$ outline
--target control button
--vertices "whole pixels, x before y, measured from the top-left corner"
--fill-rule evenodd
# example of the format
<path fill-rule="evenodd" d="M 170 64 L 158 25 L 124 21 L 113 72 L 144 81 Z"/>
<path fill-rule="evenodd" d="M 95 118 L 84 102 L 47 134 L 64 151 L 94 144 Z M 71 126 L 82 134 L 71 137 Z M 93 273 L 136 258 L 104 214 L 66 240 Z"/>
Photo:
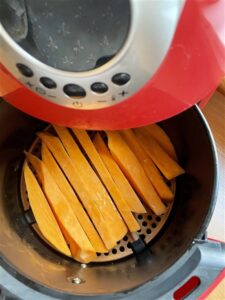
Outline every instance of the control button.
<path fill-rule="evenodd" d="M 115 75 L 112 78 L 112 82 L 117 85 L 121 86 L 126 84 L 126 83 L 130 81 L 130 77 L 131 78 L 129 74 L 125 73 L 119 73 Z"/>
<path fill-rule="evenodd" d="M 65 85 L 63 89 L 66 95 L 70 96 L 71 97 L 82 98 L 86 96 L 86 92 L 81 86 L 74 84 L 68 84 L 66 85 Z"/>
<path fill-rule="evenodd" d="M 34 75 L 32 70 L 30 68 L 23 64 L 20 63 L 16 64 L 16 65 L 19 71 L 23 76 L 28 77 L 32 77 Z"/>
<path fill-rule="evenodd" d="M 51 79 L 47 77 L 42 77 L 41 76 L 40 81 L 45 87 L 49 89 L 53 89 L 57 87 L 56 82 Z"/>
<path fill-rule="evenodd" d="M 92 91 L 96 92 L 97 93 L 102 94 L 108 91 L 108 87 L 105 83 L 99 82 L 95 82 L 97 83 L 93 83 L 91 86 Z"/>

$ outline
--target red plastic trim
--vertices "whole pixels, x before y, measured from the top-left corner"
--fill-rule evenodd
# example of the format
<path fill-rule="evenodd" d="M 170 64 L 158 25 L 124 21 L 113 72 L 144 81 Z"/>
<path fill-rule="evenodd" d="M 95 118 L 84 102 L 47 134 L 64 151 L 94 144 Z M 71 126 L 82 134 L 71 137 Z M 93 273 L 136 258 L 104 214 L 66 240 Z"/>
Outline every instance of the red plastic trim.
<path fill-rule="evenodd" d="M 209 287 L 197 300 L 203 300 L 207 298 L 207 297 L 218 285 L 225 277 L 225 267 L 215 280 Z"/>
<path fill-rule="evenodd" d="M 215 242 L 217 242 L 225 244 L 225 241 L 218 240 L 213 238 L 208 238 L 208 240 Z"/>

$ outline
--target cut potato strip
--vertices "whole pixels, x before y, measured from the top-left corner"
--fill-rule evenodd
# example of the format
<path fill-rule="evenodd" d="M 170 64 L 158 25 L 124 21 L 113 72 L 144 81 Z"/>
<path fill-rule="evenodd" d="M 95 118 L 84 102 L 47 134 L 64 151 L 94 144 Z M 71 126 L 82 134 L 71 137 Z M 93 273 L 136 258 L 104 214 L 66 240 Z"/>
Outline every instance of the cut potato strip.
<path fill-rule="evenodd" d="M 113 159 L 111 154 L 101 137 L 99 133 L 98 132 L 95 136 L 93 141 L 96 148 L 101 158 L 104 162 L 108 170 L 119 189 L 124 198 L 129 206 L 131 211 L 138 213 L 146 213 L 146 211 L 144 207 L 136 194 L 128 181 L 121 170 Z"/>
<path fill-rule="evenodd" d="M 67 154 L 59 138 L 50 135 L 46 133 L 38 133 L 38 135 L 47 146 L 55 158 L 78 195 L 89 215 L 100 235 L 107 249 L 111 249 L 115 246 L 117 241 L 111 233 L 111 229 L 101 213 L 100 213 L 99 209 L 94 200 L 95 194 L 92 188 L 89 187 L 87 183 L 82 176 L 81 172 L 75 166 Z"/>
<path fill-rule="evenodd" d="M 53 214 L 46 198 L 33 173 L 29 167 L 27 163 L 25 163 L 24 168 L 24 176 L 26 187 L 28 193 L 29 201 L 31 208 L 38 226 L 42 234 L 47 241 L 56 249 L 60 252 L 68 256 L 71 256 L 71 253 L 69 249 L 63 236 L 59 226 Z"/>
<path fill-rule="evenodd" d="M 118 241 L 124 237 L 127 232 L 127 228 L 111 199 L 101 181 L 96 174 L 86 159 L 81 151 L 67 128 L 53 125 L 55 129 L 74 165 L 79 171 L 80 176 L 84 181 L 88 187 L 92 192 L 92 198 L 96 203 L 105 220 L 105 223 L 110 227 L 110 232 L 114 238 Z"/>
<path fill-rule="evenodd" d="M 86 263 L 92 261 L 96 257 L 96 253 L 83 229 L 78 221 L 76 216 L 73 212 L 69 204 L 69 201 L 62 193 L 43 162 L 33 155 L 29 153 L 26 156 L 28 160 L 32 165 L 37 174 L 38 179 L 39 179 L 45 194 L 58 221 L 65 237 L 70 246 L 70 249 L 74 258 L 80 262 L 84 262 Z"/>
<path fill-rule="evenodd" d="M 168 201 L 172 201 L 174 197 L 173 193 L 167 185 L 164 179 L 155 165 L 142 146 L 139 142 L 136 136 L 130 128 L 129 130 L 125 130 L 121 131 L 121 134 L 124 138 L 128 145 L 134 153 L 138 159 L 142 166 L 145 172 L 149 179 L 152 183 L 157 192 L 161 198 Z"/>
<path fill-rule="evenodd" d="M 176 161 L 178 161 L 177 157 L 176 152 L 172 143 L 170 139 L 163 129 L 159 126 L 156 124 L 152 124 L 147 126 L 135 129 L 136 130 L 141 132 L 145 132 L 154 138 L 159 144 L 168 154 L 172 158 Z"/>
<path fill-rule="evenodd" d="M 133 216 L 127 203 L 121 194 L 118 188 L 112 178 L 100 156 L 93 144 L 89 136 L 86 131 L 78 129 L 73 129 L 73 131 L 82 146 L 84 150 L 88 156 L 100 177 L 105 186 L 110 194 L 117 208 L 129 229 L 132 232 L 138 231 L 140 228 L 139 224 L 136 220 L 134 216 Z"/>
<path fill-rule="evenodd" d="M 42 144 L 42 159 L 51 175 L 54 179 L 61 191 L 68 200 L 71 207 L 79 222 L 84 230 L 96 252 L 102 253 L 107 252 L 107 250 L 93 225 L 84 209 L 78 199 L 71 186 L 60 168 L 53 157 L 51 153 L 45 144 Z"/>
<path fill-rule="evenodd" d="M 137 192 L 143 199 L 147 205 L 151 208 L 156 215 L 160 215 L 166 212 L 167 209 L 161 200 L 144 171 L 144 170 L 136 157 L 132 151 L 128 146 L 125 141 L 119 133 L 114 131 L 107 131 L 108 141 L 108 145 L 111 152 L 114 158 Z"/>
<path fill-rule="evenodd" d="M 176 161 L 172 159 L 158 143 L 155 139 L 145 132 L 140 132 L 142 131 L 135 130 L 135 133 L 147 153 L 151 158 L 162 173 L 168 180 L 170 180 L 184 173 L 184 169 L 180 167 Z"/>

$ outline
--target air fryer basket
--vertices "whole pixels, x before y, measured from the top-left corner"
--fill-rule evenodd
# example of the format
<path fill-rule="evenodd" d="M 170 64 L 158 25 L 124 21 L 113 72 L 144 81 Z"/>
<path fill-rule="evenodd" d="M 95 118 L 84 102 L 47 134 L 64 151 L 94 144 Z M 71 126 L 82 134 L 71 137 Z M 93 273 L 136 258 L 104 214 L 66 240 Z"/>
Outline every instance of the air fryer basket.
<path fill-rule="evenodd" d="M 194 107 L 177 116 L 160 123 L 169 135 L 177 151 L 180 163 L 186 170 L 186 174 L 178 178 L 175 202 L 169 217 L 163 227 L 149 244 L 146 250 L 137 256 L 133 255 L 113 262 L 95 263 L 85 266 L 61 255 L 48 246 L 36 233 L 28 222 L 21 201 L 20 183 L 22 166 L 24 158 L 23 150 L 29 148 L 34 140 L 36 132 L 47 125 L 16 110 L 2 101 L 0 105 L 0 220 L 1 224 L 0 235 L 0 243 L 1 263 L 9 272 L 28 285 L 43 292 L 67 299 L 71 299 L 72 295 L 81 296 L 95 296 L 98 300 L 100 295 L 110 295 L 118 299 L 117 293 L 131 291 L 143 284 L 152 280 L 173 265 L 192 245 L 194 239 L 201 238 L 205 231 L 212 213 L 215 202 L 215 193 L 217 181 L 217 169 L 215 147 L 207 125 L 198 108 Z"/>
<path fill-rule="evenodd" d="M 136 243 L 136 248 L 133 247 L 134 243 L 134 238 L 138 240 L 138 236 L 147 244 L 157 235 L 166 222 L 171 212 L 174 203 L 173 201 L 165 203 L 167 207 L 167 212 L 161 216 L 156 216 L 150 208 L 146 208 L 147 213 L 139 214 L 135 214 L 135 217 L 140 226 L 140 230 L 133 237 L 129 232 L 119 241 L 117 241 L 117 245 L 112 248 L 109 252 L 105 253 L 97 253 L 97 258 L 96 256 L 95 262 L 108 262 L 124 258 L 134 253 L 132 251 L 140 252 L 144 246 L 139 239 Z M 28 194 L 26 188 L 24 177 L 22 171 L 21 178 L 21 184 L 20 188 L 22 205 L 24 209 L 24 213 L 28 222 L 33 228 L 37 234 L 51 246 L 46 240 L 40 231 L 38 227 L 31 209 L 29 202 Z M 32 154 L 41 158 L 41 140 L 37 137 L 32 144 L 29 150 Z M 176 180 L 174 179 L 169 182 L 171 189 L 175 195 L 176 189 Z M 50 124 L 43 130 L 51 133 L 55 131 Z"/>

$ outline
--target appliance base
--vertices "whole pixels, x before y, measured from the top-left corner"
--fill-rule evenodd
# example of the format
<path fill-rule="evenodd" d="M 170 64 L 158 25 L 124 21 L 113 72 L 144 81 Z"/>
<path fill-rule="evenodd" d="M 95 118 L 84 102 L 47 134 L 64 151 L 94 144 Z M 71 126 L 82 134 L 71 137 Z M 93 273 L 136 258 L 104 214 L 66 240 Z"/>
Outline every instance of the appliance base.
<path fill-rule="evenodd" d="M 133 300 L 137 299 L 148 300 L 169 300 L 174 299 L 173 294 L 178 289 L 193 276 L 197 276 L 200 280 L 200 285 L 190 294 L 185 299 L 190 300 L 197 299 L 213 282 L 225 267 L 225 244 L 218 242 L 207 240 L 199 240 L 194 242 L 194 246 L 169 269 L 158 277 L 133 291 L 129 291 L 126 293 L 119 293 L 115 299 L 125 299 Z M 36 300 L 43 299 L 41 300 L 63 299 L 90 299 L 90 297 L 77 297 L 65 295 L 59 295 L 60 298 L 56 298 L 46 295 L 27 286 L 16 279 L 16 271 L 14 277 L 8 273 L 0 266 L 0 285 L 1 291 L 0 300 L 20 300 Z M 115 295 L 107 295 L 103 296 L 95 296 L 94 299 L 111 299 L 115 297 Z"/>

